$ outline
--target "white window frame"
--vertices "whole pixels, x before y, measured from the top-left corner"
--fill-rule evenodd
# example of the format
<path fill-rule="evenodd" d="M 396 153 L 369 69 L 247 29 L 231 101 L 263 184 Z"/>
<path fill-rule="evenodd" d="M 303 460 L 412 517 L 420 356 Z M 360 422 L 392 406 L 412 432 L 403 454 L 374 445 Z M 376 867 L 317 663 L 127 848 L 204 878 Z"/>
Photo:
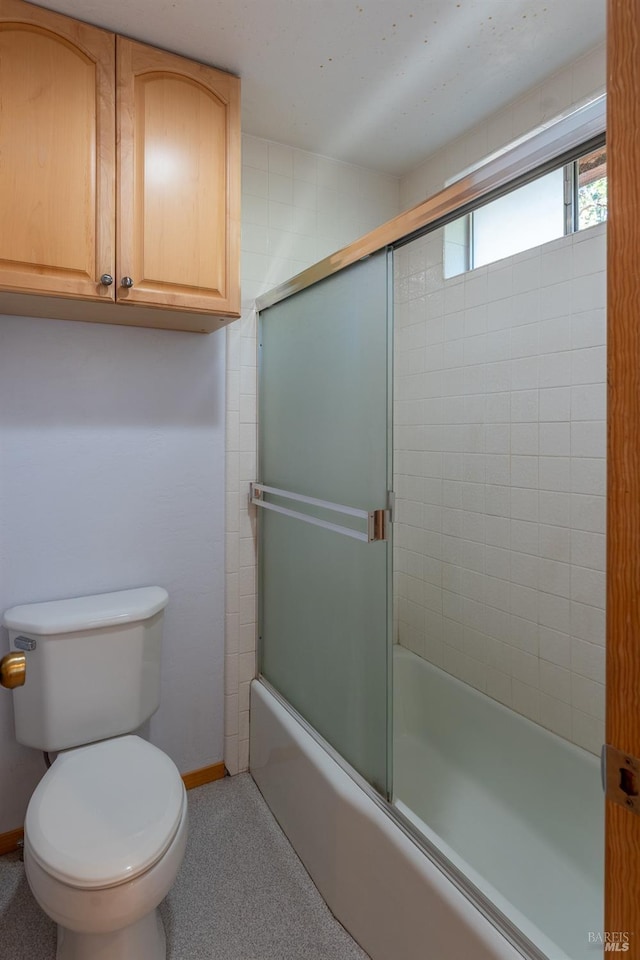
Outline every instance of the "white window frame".
<path fill-rule="evenodd" d="M 444 231 L 444 253 L 445 275 L 448 279 L 476 269 L 474 261 L 474 210 L 446 225 Z M 599 149 L 606 148 L 606 140 L 601 147 L 590 145 L 567 163 L 544 169 L 532 182 L 561 167 L 564 169 L 564 237 L 589 227 L 579 227 L 578 191 L 579 187 L 578 163 L 584 158 Z M 472 172 L 475 168 L 471 168 L 446 183 L 447 186 Z M 517 192 L 522 186 L 518 185 L 505 193 Z M 481 203 L 477 209 L 486 205 Z"/>

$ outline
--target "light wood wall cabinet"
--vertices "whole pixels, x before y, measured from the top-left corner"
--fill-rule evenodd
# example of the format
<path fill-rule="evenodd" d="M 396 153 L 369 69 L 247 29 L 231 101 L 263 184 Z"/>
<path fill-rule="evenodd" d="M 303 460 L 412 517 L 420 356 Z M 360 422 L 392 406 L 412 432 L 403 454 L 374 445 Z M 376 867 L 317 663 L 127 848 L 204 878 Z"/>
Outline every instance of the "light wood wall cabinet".
<path fill-rule="evenodd" d="M 240 81 L 236 77 L 18 0 L 0 0 L 0 313 L 71 319 L 207 332 L 240 315 L 239 257 L 240 223 Z"/>
<path fill-rule="evenodd" d="M 108 33 L 16 0 L 0 0 L 0 288 L 78 297 L 112 298 L 113 294 L 97 282 L 101 273 L 115 273 L 114 199 L 115 195 L 115 37 Z"/>

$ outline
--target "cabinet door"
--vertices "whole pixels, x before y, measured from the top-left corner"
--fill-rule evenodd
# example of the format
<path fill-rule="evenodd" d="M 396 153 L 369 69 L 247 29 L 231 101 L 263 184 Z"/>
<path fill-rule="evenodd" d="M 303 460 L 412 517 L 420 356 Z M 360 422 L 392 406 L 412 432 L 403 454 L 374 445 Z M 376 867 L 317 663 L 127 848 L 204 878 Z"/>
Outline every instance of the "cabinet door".
<path fill-rule="evenodd" d="M 239 316 L 239 79 L 208 67 L 118 36 L 117 45 L 118 156 L 117 299 L 135 303 Z M 132 286 L 121 285 L 124 277 L 132 279 Z"/>
<path fill-rule="evenodd" d="M 114 274 L 115 224 L 114 220 L 115 136 L 115 36 L 104 31 L 17 0 L 0 0 L 0 290 L 26 291 L 105 300 L 114 297 L 114 288 L 99 283 L 101 274 Z"/>

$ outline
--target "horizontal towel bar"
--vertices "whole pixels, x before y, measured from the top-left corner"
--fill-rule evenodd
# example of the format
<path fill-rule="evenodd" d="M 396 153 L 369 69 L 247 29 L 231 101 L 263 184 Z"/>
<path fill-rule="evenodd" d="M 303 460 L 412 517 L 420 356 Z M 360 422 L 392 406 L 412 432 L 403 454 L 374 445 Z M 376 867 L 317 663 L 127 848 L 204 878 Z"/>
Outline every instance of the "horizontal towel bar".
<path fill-rule="evenodd" d="M 337 504 L 331 502 L 294 493 L 258 483 L 252 483 L 252 497 L 258 492 L 263 492 L 278 496 L 284 499 L 288 499 L 329 510 L 364 519 L 368 519 L 368 512 L 364 510 L 359 509 Z"/>
<path fill-rule="evenodd" d="M 272 504 L 266 502 L 257 498 L 252 498 L 252 503 L 264 509 L 270 510 L 293 518 L 301 520 L 307 523 L 321 527 L 364 542 L 369 542 L 368 534 L 340 525 L 331 523 L 305 514 Z"/>
<path fill-rule="evenodd" d="M 251 483 L 250 502 L 258 507 L 272 511 L 367 543 L 386 539 L 386 527 L 388 519 L 388 510 L 367 511 L 314 498 L 258 483 Z M 267 503 L 263 498 L 264 493 L 334 512 L 340 513 L 367 521 L 367 532 L 359 531 L 271 503 Z"/>

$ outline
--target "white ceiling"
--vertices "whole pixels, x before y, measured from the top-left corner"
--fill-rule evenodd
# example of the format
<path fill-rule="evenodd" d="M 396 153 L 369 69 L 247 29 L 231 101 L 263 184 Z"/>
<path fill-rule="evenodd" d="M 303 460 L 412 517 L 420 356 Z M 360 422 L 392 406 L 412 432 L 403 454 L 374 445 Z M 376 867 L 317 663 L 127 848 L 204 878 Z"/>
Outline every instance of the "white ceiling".
<path fill-rule="evenodd" d="M 245 132 L 346 161 L 402 176 L 424 157 L 601 41 L 605 30 L 605 0 L 107 0 L 45 0 L 41 5 L 237 73 L 243 80 L 243 128 Z"/>

